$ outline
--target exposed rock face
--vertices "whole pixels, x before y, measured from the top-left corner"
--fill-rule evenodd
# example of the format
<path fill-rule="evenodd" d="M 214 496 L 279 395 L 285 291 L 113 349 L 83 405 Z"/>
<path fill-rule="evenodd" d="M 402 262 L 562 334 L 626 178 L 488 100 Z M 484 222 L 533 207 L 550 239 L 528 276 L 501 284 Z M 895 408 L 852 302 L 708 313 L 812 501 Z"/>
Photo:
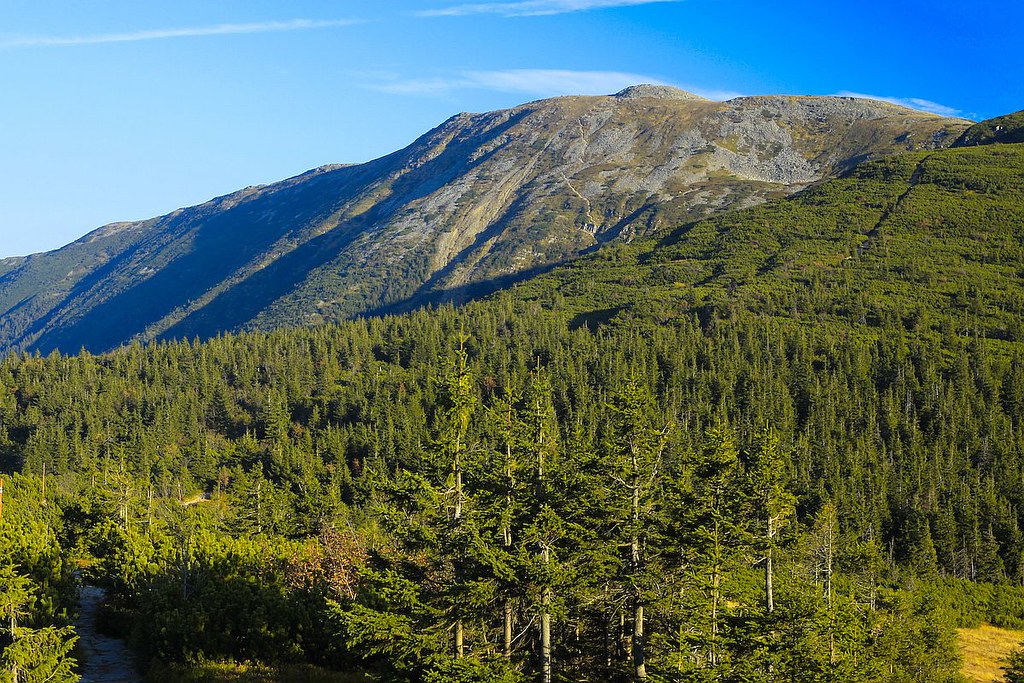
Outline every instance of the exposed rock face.
<path fill-rule="evenodd" d="M 106 226 L 63 249 L 17 261 L 0 261 L 0 347 L 101 351 L 133 339 L 213 335 L 220 331 L 308 324 L 439 298 L 476 294 L 613 240 L 626 240 L 717 211 L 746 206 L 795 191 L 871 156 L 948 146 L 969 124 L 877 102 L 845 98 L 749 97 L 719 103 L 663 86 L 634 86 L 613 96 L 555 98 L 488 114 L 458 114 L 401 151 L 363 165 L 324 167 L 270 186 L 251 188 L 149 221 Z"/>

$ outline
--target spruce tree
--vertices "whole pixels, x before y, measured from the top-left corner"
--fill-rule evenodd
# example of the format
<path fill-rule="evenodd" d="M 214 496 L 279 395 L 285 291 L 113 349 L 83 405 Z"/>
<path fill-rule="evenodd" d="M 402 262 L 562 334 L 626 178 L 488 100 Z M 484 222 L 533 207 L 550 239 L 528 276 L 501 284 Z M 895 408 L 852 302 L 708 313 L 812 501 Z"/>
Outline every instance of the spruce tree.
<path fill-rule="evenodd" d="M 654 527 L 654 508 L 661 477 L 669 427 L 656 428 L 652 418 L 652 397 L 648 388 L 635 378 L 627 381 L 612 397 L 608 406 L 610 423 L 608 442 L 612 496 L 619 519 L 615 520 L 620 530 L 617 535 L 628 552 L 625 563 L 623 580 L 631 608 L 630 654 L 634 680 L 640 682 L 648 679 L 646 616 L 650 586 L 648 543 L 649 530 Z"/>

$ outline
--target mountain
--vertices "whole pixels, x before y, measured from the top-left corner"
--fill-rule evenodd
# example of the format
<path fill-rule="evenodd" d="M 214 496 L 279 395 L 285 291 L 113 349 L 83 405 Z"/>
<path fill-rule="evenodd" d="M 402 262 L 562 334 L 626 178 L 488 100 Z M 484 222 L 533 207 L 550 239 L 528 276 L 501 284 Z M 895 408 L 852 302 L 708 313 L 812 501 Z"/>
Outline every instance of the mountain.
<path fill-rule="evenodd" d="M 57 251 L 0 261 L 0 350 L 105 350 L 133 340 L 214 335 L 223 331 L 303 325 L 485 293 L 551 267 L 608 242 L 628 242 L 706 216 L 792 194 L 870 158 L 949 146 L 970 126 L 966 120 L 943 118 L 875 101 L 832 97 L 747 97 L 716 103 L 670 87 L 635 86 L 610 97 L 558 97 L 488 114 L 458 114 L 398 152 L 361 165 L 325 166 L 276 184 L 250 188 L 151 220 L 108 225 Z"/>

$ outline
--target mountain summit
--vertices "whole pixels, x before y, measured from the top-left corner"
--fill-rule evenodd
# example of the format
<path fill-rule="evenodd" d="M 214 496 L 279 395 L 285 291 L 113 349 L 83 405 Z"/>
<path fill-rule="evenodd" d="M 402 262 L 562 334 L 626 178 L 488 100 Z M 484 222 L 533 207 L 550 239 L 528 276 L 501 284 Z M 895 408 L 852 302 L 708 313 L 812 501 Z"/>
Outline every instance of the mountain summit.
<path fill-rule="evenodd" d="M 684 90 L 670 86 L 646 84 L 641 84 L 628 87 L 620 91 L 613 96 L 618 99 L 652 98 L 659 99 L 696 100 L 705 101 L 707 99 Z"/>
<path fill-rule="evenodd" d="M 488 291 L 612 241 L 627 241 L 686 221 L 788 195 L 874 156 L 950 146 L 969 126 L 967 121 L 939 117 L 876 101 L 833 97 L 764 96 L 715 102 L 666 86 L 638 85 L 606 97 L 558 97 L 492 113 L 456 115 L 404 149 L 366 164 L 325 166 L 273 185 L 250 188 L 151 220 L 108 225 L 57 251 L 0 261 L 0 349 L 106 350 L 132 340 L 215 335 L 219 332 L 312 324 Z"/>

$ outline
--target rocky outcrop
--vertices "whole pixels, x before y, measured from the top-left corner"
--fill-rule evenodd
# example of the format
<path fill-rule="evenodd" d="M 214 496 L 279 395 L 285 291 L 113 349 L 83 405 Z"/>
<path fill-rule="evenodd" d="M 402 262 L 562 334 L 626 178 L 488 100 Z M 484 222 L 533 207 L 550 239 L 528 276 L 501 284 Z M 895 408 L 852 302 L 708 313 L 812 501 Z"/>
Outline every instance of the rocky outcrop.
<path fill-rule="evenodd" d="M 646 84 L 642 84 L 628 87 L 612 96 L 618 99 L 632 99 L 643 98 L 666 99 L 691 100 L 707 100 L 705 98 L 681 89 L 670 86 Z"/>

